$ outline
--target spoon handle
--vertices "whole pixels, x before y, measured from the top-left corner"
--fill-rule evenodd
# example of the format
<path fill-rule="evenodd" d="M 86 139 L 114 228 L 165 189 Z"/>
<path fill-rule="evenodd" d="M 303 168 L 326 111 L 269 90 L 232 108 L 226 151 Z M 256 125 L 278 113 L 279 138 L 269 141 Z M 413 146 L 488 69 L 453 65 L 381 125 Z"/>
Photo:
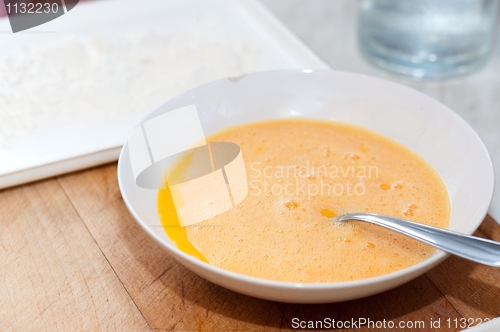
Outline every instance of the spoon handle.
<path fill-rule="evenodd" d="M 338 219 L 341 222 L 349 220 L 358 220 L 376 224 L 403 234 L 447 252 L 479 263 L 495 267 L 500 267 L 500 242 L 490 240 L 467 235 L 452 231 L 396 218 L 381 215 L 364 213 L 356 213 L 343 216 Z"/>

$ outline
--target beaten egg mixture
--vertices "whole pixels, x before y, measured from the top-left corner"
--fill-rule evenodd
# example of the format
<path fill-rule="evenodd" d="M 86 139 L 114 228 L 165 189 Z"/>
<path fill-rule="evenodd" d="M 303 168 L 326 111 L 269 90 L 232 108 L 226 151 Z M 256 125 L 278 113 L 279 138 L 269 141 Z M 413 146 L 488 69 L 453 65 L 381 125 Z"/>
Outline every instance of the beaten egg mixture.
<path fill-rule="evenodd" d="M 422 158 L 406 147 L 388 138 L 361 127 L 334 122 L 299 119 L 284 119 L 253 123 L 232 127 L 216 133 L 207 138 L 207 142 L 233 142 L 240 146 L 245 163 L 249 190 L 246 199 L 231 210 L 191 226 L 180 227 L 168 187 L 158 192 L 158 209 L 161 221 L 167 234 L 180 249 L 212 265 L 231 271 L 255 277 L 280 281 L 312 283 L 346 281 L 373 277 L 393 272 L 421 262 L 433 254 L 433 248 L 404 236 L 371 224 L 354 221 L 343 223 L 334 222 L 339 215 L 357 212 L 376 213 L 405 219 L 447 229 L 450 218 L 450 203 L 446 188 L 438 173 Z"/>

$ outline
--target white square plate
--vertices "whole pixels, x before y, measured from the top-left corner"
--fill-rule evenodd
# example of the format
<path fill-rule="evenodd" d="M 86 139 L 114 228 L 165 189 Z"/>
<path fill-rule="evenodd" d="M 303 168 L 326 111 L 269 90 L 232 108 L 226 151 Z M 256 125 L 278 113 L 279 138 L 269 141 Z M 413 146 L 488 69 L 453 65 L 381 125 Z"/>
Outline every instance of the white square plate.
<path fill-rule="evenodd" d="M 296 37 L 261 4 L 253 0 L 221 0 L 211 1 L 208 10 L 216 13 L 219 18 L 215 29 L 200 24 L 200 13 L 203 14 L 206 1 L 198 0 L 166 1 L 158 0 L 110 0 L 79 3 L 73 10 L 50 22 L 23 32 L 12 34 L 7 17 L 0 19 L 0 56 L 5 55 L 24 47 L 31 47 L 35 45 L 49 45 L 65 38 L 82 38 L 98 36 L 117 36 L 129 32 L 165 31 L 178 31 L 201 37 L 216 32 L 222 32 L 233 38 L 244 38 L 258 41 L 261 48 L 258 71 L 277 69 L 307 68 L 324 69 L 329 67 L 301 41 Z M 16 185 L 113 161 L 118 158 L 119 152 L 128 135 L 135 126 L 151 109 L 145 109 L 107 123 L 79 124 L 66 124 L 58 126 L 43 134 L 26 137 L 7 147 L 0 146 L 0 188 Z M 213 77 L 214 80 L 222 77 Z"/>

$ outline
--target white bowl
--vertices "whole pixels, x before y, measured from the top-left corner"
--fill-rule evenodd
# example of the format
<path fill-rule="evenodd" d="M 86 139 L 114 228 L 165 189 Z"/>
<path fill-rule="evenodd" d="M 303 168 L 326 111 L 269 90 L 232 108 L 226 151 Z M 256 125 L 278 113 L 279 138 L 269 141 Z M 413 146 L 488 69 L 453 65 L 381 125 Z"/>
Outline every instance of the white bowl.
<path fill-rule="evenodd" d="M 277 118 L 300 117 L 337 121 L 363 126 L 389 137 L 405 145 L 422 156 L 439 172 L 447 187 L 452 205 L 450 230 L 471 234 L 476 230 L 485 216 L 493 194 L 494 176 L 492 164 L 487 151 L 477 134 L 462 118 L 442 104 L 421 93 L 404 86 L 376 78 L 356 74 L 332 71 L 300 70 L 289 70 L 250 74 L 240 78 L 224 79 L 198 87 L 168 101 L 150 114 L 145 121 L 165 112 L 195 103 L 206 135 L 230 126 L 253 121 Z M 159 222 L 156 203 L 157 191 L 139 188 L 135 183 L 132 173 L 127 143 L 121 153 L 118 166 L 118 179 L 123 199 L 132 214 L 145 231 L 159 243 L 184 266 L 206 279 L 219 285 L 244 294 L 275 301 L 306 303 L 321 303 L 350 300 L 375 294 L 398 286 L 421 275 L 448 257 L 445 253 L 438 251 L 430 258 L 418 264 L 396 272 L 376 277 L 354 281 L 325 283 L 300 283 L 272 281 L 251 277 L 214 267 L 195 258 L 178 249 L 165 234 Z"/>

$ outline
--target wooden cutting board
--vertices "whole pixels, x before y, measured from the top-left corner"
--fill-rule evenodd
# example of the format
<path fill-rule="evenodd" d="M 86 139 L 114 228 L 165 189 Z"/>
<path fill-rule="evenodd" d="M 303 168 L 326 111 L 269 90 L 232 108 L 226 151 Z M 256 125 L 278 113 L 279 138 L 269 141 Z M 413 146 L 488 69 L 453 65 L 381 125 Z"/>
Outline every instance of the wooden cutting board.
<path fill-rule="evenodd" d="M 380 321 L 408 322 L 423 321 L 426 328 L 412 330 L 428 330 L 430 320 L 441 320 L 441 331 L 460 331 L 461 318 L 474 319 L 474 322 L 500 316 L 500 270 L 480 265 L 453 256 L 430 272 L 398 288 L 367 298 L 341 303 L 314 305 L 280 303 L 262 300 L 238 294 L 215 285 L 199 277 L 176 262 L 138 226 L 126 208 L 120 194 L 116 178 L 116 163 L 101 167 L 0 191 L 0 331 L 72 331 L 76 330 L 99 331 L 148 331 L 152 330 L 197 331 L 268 331 L 291 330 L 295 320 L 321 320 L 325 318 L 348 320 L 362 318 Z M 500 226 L 488 215 L 475 235 L 500 241 Z M 365 325 L 361 330 L 369 330 Z"/>

